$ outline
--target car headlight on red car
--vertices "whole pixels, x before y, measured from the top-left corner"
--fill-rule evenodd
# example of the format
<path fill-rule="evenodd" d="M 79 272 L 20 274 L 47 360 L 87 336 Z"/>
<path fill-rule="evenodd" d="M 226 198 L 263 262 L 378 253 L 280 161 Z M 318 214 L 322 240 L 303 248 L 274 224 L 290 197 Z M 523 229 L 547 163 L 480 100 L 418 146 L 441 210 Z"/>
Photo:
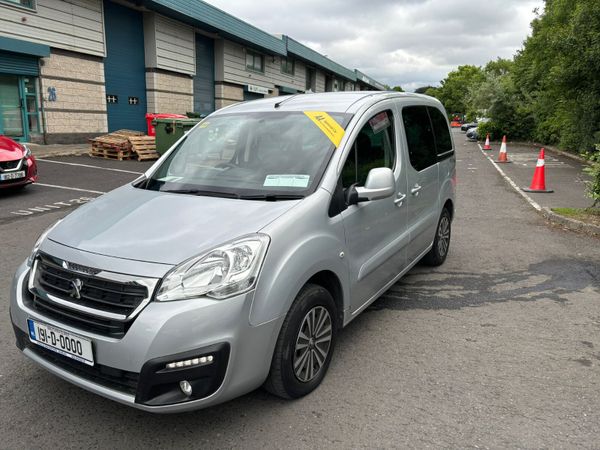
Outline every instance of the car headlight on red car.
<path fill-rule="evenodd" d="M 24 147 L 24 152 L 23 157 L 26 158 L 31 157 L 32 155 L 32 153 L 30 149 L 27 145 L 22 144 L 23 149 Z"/>

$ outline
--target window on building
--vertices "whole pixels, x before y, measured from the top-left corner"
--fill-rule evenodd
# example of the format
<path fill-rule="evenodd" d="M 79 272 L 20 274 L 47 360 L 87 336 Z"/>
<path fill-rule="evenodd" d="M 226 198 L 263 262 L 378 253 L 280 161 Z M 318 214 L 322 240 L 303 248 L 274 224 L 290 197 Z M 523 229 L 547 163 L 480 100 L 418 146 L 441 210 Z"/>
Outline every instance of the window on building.
<path fill-rule="evenodd" d="M 432 107 L 427 107 L 432 122 L 438 158 L 442 158 L 451 156 L 453 148 L 451 138 L 448 127 L 447 121 L 443 114 L 439 109 Z"/>
<path fill-rule="evenodd" d="M 419 171 L 423 170 L 437 162 L 437 155 L 432 128 L 426 106 L 410 106 L 402 109 L 402 115 L 406 136 L 409 154 L 410 163 L 415 170 Z"/>
<path fill-rule="evenodd" d="M 28 8 L 33 9 L 35 9 L 35 0 L 0 0 L 1 3 L 5 3 L 14 4 Z"/>
<path fill-rule="evenodd" d="M 374 168 L 383 167 L 394 168 L 396 151 L 394 142 L 393 121 L 393 116 L 392 111 L 388 110 L 377 114 L 369 119 L 362 128 L 357 137 L 349 154 L 342 170 L 342 185 L 345 189 L 356 182 L 359 186 L 363 186 L 370 170 Z"/>
<path fill-rule="evenodd" d="M 246 50 L 246 68 L 253 71 L 264 72 L 264 56 L 258 53 L 254 52 L 250 50 Z"/>
<path fill-rule="evenodd" d="M 285 57 L 281 57 L 281 72 L 286 74 L 293 75 L 294 75 L 295 69 L 295 64 L 294 60 Z"/>

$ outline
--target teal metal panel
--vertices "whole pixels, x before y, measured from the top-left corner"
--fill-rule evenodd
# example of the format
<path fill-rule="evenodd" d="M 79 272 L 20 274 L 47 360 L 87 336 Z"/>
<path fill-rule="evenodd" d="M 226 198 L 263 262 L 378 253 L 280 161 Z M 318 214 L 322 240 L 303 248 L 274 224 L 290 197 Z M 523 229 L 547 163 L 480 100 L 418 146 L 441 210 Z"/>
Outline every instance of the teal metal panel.
<path fill-rule="evenodd" d="M 37 56 L 25 55 L 16 53 L 0 51 L 0 73 L 19 75 L 39 76 L 39 66 L 38 62 L 39 58 Z"/>
<path fill-rule="evenodd" d="M 105 0 L 104 4 L 107 56 L 104 61 L 105 81 L 107 100 L 108 126 L 109 132 L 121 129 L 127 129 L 143 131 L 147 129 L 145 120 L 146 104 L 145 63 L 143 25 L 142 13 Z"/>
<path fill-rule="evenodd" d="M 194 101 L 194 112 L 205 114 L 211 114 L 215 109 L 215 104 L 214 100 L 215 96 L 214 73 L 214 40 L 196 33 L 195 43 L 196 49 L 196 74 L 193 79 Z"/>
<path fill-rule="evenodd" d="M 242 42 L 278 55 L 286 56 L 286 49 L 284 41 L 249 24 L 213 6 L 198 0 L 145 0 L 141 2 L 149 8 L 167 16 L 180 20 L 210 31 L 216 32 L 235 41 Z"/>
<path fill-rule="evenodd" d="M 356 81 L 356 76 L 355 72 L 335 62 L 288 36 L 284 36 L 284 39 L 287 40 L 287 49 L 288 53 L 292 54 L 306 61 L 317 65 L 335 74 L 352 81 Z"/>
<path fill-rule="evenodd" d="M 38 44 L 26 41 L 5 37 L 0 36 L 0 50 L 40 57 L 45 57 L 50 55 L 50 47 L 46 45 Z"/>

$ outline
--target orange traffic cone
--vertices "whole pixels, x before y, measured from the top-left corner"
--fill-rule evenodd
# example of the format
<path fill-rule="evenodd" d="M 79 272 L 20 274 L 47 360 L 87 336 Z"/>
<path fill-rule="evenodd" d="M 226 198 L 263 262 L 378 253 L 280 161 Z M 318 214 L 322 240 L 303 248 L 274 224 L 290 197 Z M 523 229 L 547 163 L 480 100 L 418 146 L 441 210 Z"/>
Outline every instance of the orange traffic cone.
<path fill-rule="evenodd" d="M 545 152 L 544 148 L 541 148 L 538 158 L 536 166 L 531 184 L 529 188 L 522 188 L 523 191 L 529 192 L 550 193 L 554 191 L 550 189 L 546 189 L 545 182 Z"/>
<path fill-rule="evenodd" d="M 496 161 L 498 163 L 507 163 L 512 162 L 508 160 L 507 155 L 506 136 L 503 136 L 503 138 L 498 158 Z"/>
<path fill-rule="evenodd" d="M 490 144 L 490 137 L 489 132 L 486 137 L 486 140 L 484 145 L 483 150 L 492 150 L 492 148 Z"/>

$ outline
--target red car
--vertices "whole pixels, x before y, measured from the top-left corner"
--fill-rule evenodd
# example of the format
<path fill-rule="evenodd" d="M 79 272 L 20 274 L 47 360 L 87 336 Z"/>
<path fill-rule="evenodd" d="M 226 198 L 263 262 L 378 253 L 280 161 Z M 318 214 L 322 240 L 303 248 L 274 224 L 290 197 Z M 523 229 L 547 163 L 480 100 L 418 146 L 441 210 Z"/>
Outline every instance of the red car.
<path fill-rule="evenodd" d="M 37 181 L 37 165 L 35 159 L 30 150 L 24 145 L 20 144 L 5 136 L 0 135 L 0 188 L 21 187 Z"/>

